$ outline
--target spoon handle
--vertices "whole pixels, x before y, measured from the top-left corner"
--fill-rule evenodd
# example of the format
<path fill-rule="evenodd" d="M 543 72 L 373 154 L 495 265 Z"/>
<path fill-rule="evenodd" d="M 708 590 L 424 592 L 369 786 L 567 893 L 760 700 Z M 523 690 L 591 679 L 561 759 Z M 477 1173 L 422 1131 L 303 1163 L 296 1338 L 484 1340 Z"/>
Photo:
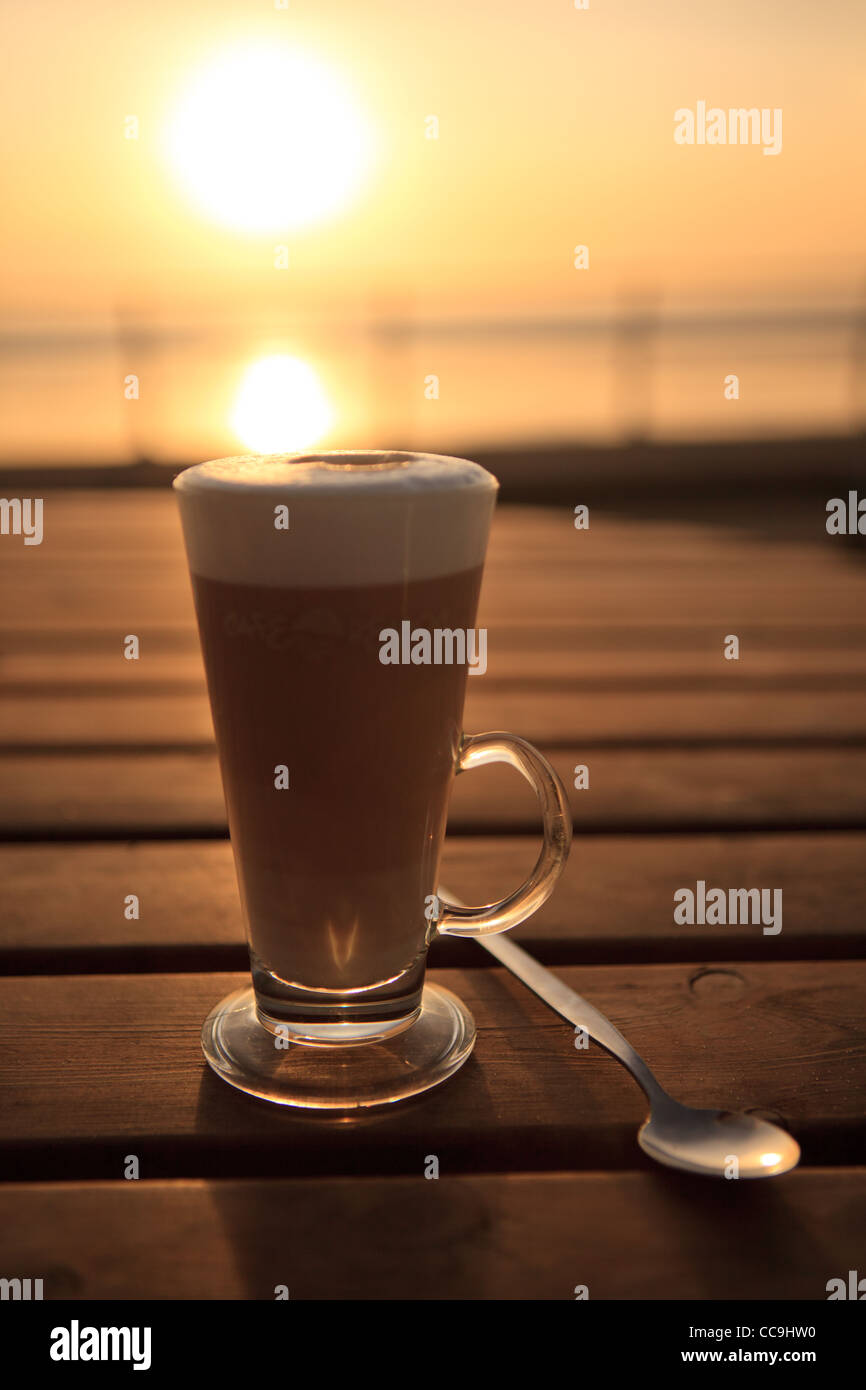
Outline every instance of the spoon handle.
<path fill-rule="evenodd" d="M 651 1101 L 668 1098 L 644 1061 L 611 1022 L 599 1011 L 544 967 L 505 934 L 492 934 L 475 938 L 481 945 L 555 1011 L 574 1025 L 583 1029 L 589 1037 L 619 1060 L 631 1073 Z"/>

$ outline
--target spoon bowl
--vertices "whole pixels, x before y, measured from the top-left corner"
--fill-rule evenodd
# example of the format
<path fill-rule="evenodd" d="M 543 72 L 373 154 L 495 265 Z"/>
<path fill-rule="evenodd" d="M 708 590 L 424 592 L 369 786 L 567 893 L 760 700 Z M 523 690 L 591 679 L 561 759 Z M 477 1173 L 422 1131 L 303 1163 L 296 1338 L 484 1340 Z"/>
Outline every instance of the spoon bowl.
<path fill-rule="evenodd" d="M 791 1135 L 771 1122 L 743 1112 L 692 1108 L 681 1104 L 666 1096 L 653 1102 L 650 1116 L 638 1132 L 638 1142 L 647 1155 L 665 1165 L 692 1173 L 726 1176 L 730 1178 L 754 1178 L 778 1175 L 794 1169 L 800 1159 L 800 1147 Z"/>

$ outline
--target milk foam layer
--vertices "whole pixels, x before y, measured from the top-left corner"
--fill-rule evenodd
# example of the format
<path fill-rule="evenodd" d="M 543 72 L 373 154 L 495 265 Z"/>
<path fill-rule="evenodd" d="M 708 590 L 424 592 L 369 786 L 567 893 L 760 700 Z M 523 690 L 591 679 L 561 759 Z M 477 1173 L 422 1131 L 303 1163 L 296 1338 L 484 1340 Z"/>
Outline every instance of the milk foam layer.
<path fill-rule="evenodd" d="M 189 564 L 192 573 L 227 582 L 289 587 L 344 587 L 433 578 L 482 565 L 498 483 L 492 475 L 473 462 L 430 455 L 364 452 L 246 456 L 209 461 L 186 470 L 175 479 Z M 275 527 L 278 507 L 289 508 L 288 530 Z"/>

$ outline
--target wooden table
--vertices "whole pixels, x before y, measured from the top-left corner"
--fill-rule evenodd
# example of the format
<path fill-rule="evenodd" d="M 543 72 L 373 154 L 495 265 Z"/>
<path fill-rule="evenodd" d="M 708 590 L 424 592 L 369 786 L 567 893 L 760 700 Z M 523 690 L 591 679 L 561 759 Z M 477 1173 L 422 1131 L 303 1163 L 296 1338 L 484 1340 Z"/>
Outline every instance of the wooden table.
<path fill-rule="evenodd" d="M 45 493 L 44 544 L 0 537 L 0 872 L 2 876 L 0 1108 L 0 1275 L 44 1275 L 46 1298 L 271 1298 L 280 1284 L 295 1298 L 571 1298 L 582 1284 L 593 1298 L 826 1298 L 826 1281 L 863 1266 L 866 964 L 862 918 L 866 872 L 866 572 L 855 546 L 826 534 L 822 509 L 791 533 L 770 512 L 755 523 L 663 521 L 592 512 L 589 531 L 575 531 L 570 508 L 499 508 L 478 621 L 489 629 L 489 672 L 469 682 L 466 729 L 510 728 L 541 745 L 570 789 L 576 844 L 558 893 L 516 936 L 614 1020 L 683 1102 L 747 1109 L 781 1118 L 804 1148 L 800 1170 L 772 1182 L 711 1182 L 654 1168 L 634 1142 L 646 1105 L 632 1080 L 602 1050 L 576 1051 L 572 1030 L 468 940 L 436 942 L 430 968 L 471 1006 L 479 1028 L 475 1053 L 460 1074 L 424 1097 L 351 1121 L 296 1116 L 235 1093 L 206 1069 L 198 1035 L 209 1006 L 247 977 L 245 949 L 196 634 L 173 499 L 167 491 L 123 489 Z M 499 897 L 534 861 L 538 831 L 532 792 L 510 771 L 490 768 L 457 781 L 442 879 L 470 902 Z M 673 893 L 702 879 L 708 886 L 783 889 L 783 931 L 766 936 L 758 925 L 677 926 Z M 139 636 L 140 660 L 123 659 L 126 635 Z M 740 660 L 723 657 L 728 634 L 740 637 Z M 589 767 L 589 790 L 573 788 L 576 765 Z M 424 1178 L 428 1155 L 439 1157 L 439 1180 Z M 139 897 L 140 917 L 125 917 L 127 895 Z"/>

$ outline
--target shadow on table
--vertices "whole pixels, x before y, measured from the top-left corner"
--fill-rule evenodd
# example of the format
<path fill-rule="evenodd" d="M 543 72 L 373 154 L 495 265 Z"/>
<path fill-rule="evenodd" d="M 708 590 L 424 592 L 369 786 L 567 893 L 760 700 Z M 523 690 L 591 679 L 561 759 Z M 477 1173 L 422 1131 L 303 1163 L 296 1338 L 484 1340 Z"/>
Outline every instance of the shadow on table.
<path fill-rule="evenodd" d="M 237 1298 L 273 1300 L 282 1285 L 291 1297 L 340 1299 L 368 1296 L 370 1267 L 393 1272 L 421 1246 L 431 1257 L 424 1270 L 424 1292 L 412 1296 L 433 1297 L 457 1254 L 447 1240 L 440 1249 L 444 1204 L 431 1199 L 431 1190 L 445 1185 L 432 1176 L 435 1159 L 445 1171 L 456 1162 L 449 1138 L 448 1105 L 465 1114 L 470 1103 L 481 1130 L 492 1131 L 492 1107 L 481 1069 L 471 1056 L 461 1070 L 440 1088 L 384 1109 L 355 1113 L 319 1114 L 276 1107 L 233 1090 L 208 1070 L 203 1073 L 197 1108 L 197 1130 L 220 1137 L 199 1169 L 203 1179 L 232 1178 L 214 1183 L 210 1191 L 234 1268 Z M 483 1205 L 470 1194 L 452 1194 L 447 1202 L 448 1222 L 455 1239 L 472 1241 L 482 1220 Z M 286 1184 L 273 1179 L 298 1179 Z"/>
<path fill-rule="evenodd" d="M 699 1299 L 824 1299 L 826 1280 L 846 1271 L 834 1270 L 831 1249 L 838 1248 L 840 1232 L 828 1221 L 825 1240 L 821 1238 L 822 1223 L 819 1211 L 799 1209 L 789 1198 L 800 1176 L 769 1179 L 720 1181 L 656 1170 L 652 1176 L 652 1206 L 654 1220 L 667 1234 L 663 1242 L 669 1263 L 689 1269 L 692 1291 L 678 1296 Z"/>

